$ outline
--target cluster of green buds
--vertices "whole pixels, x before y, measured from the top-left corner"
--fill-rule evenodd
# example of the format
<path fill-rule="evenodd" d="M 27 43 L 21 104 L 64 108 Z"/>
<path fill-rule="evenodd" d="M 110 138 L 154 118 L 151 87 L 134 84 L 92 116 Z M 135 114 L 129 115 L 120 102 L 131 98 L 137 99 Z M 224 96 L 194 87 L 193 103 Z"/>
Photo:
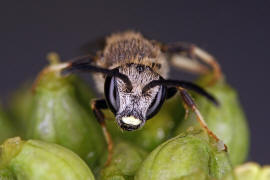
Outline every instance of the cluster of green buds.
<path fill-rule="evenodd" d="M 24 88 L 21 90 L 16 92 L 11 99 L 10 107 L 11 115 L 21 127 L 19 128 L 23 132 L 21 136 L 27 139 L 37 139 L 52 143 L 56 143 L 72 150 L 85 160 L 89 166 L 94 168 L 102 163 L 100 160 L 102 156 L 106 156 L 106 145 L 101 128 L 94 116 L 92 111 L 90 108 L 90 101 L 94 96 L 87 84 L 75 75 L 64 76 L 60 75 L 59 71 L 49 70 L 60 64 L 59 63 L 58 58 L 55 58 L 53 53 L 50 58 L 54 60 L 50 62 L 52 63 L 42 71 L 38 77 L 33 87 Z"/>
<path fill-rule="evenodd" d="M 234 168 L 234 166 L 242 163 L 246 160 L 249 147 L 249 133 L 247 123 L 235 90 L 227 84 L 224 78 L 220 78 L 216 83 L 209 86 L 208 82 L 212 75 L 203 76 L 196 82 L 218 99 L 220 106 L 216 107 L 203 98 L 194 94 L 193 97 L 197 105 L 209 127 L 228 147 L 228 152 L 224 151 L 217 142 L 202 129 L 197 122 L 195 116 L 191 111 L 187 117 L 179 96 L 165 102 L 159 113 L 145 124 L 142 129 L 134 132 L 123 132 L 117 125 L 111 112 L 105 111 L 106 122 L 109 131 L 113 138 L 114 145 L 111 163 L 104 165 L 107 158 L 107 149 L 106 142 L 101 129 L 90 107 L 90 100 L 95 97 L 93 92 L 84 81 L 74 75 L 63 76 L 55 69 L 61 64 L 55 54 L 50 54 L 51 64 L 40 73 L 33 88 L 27 85 L 14 93 L 9 102 L 7 114 L 0 110 L 0 139 L 1 143 L 9 137 L 20 136 L 26 141 L 16 138 L 12 138 L 5 141 L 0 148 L 0 179 L 17 179 L 22 180 L 41 179 L 95 179 L 90 169 L 94 172 L 96 179 L 105 180 L 160 180 L 219 179 L 224 180 L 237 179 L 242 180 L 245 174 L 256 172 L 261 177 L 266 177 L 269 171 L 254 165 Z"/>

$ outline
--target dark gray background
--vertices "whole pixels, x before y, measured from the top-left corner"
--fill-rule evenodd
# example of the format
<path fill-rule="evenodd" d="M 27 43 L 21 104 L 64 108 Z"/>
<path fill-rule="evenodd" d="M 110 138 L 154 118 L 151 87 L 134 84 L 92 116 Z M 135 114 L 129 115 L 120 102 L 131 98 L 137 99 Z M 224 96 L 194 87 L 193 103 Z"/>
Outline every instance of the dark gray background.
<path fill-rule="evenodd" d="M 246 1 L 237 1 L 222 3 L 218 1 L 194 1 L 190 0 L 166 1 L 157 0 L 153 1 L 104 1 L 100 0 L 84 1 L 39 1 L 34 0 L 30 1 L 2 1 L 0 8 L 0 91 L 1 98 L 5 98 L 7 94 L 25 80 L 35 76 L 46 63 L 45 56 L 47 52 L 52 51 L 59 52 L 64 60 L 80 55 L 78 49 L 83 43 L 114 31 L 129 29 L 141 30 L 146 35 L 158 40 L 173 42 L 174 41 L 185 41 L 194 43 L 202 47 L 216 56 L 221 64 L 229 82 L 239 91 L 241 100 L 249 121 L 251 132 L 251 146 L 250 159 L 264 164 L 270 162 L 270 151 L 269 134 L 270 123 L 269 112 L 270 90 L 269 79 L 270 75 L 269 68 L 269 59 L 270 5 L 269 1 L 254 1 L 250 3 Z"/>

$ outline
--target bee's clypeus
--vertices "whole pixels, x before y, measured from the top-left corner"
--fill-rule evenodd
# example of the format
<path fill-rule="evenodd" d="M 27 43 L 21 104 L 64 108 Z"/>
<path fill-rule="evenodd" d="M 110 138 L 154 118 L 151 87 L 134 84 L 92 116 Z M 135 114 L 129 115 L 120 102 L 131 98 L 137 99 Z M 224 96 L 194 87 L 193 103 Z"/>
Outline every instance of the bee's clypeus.
<path fill-rule="evenodd" d="M 217 105 L 218 103 L 213 96 L 209 94 L 202 88 L 190 82 L 178 80 L 172 80 L 168 79 L 168 75 L 170 64 L 191 72 L 203 73 L 208 70 L 207 66 L 201 64 L 195 60 L 199 60 L 213 67 L 214 75 L 214 80 L 220 76 L 220 72 L 219 67 L 212 56 L 194 45 L 179 43 L 163 44 L 156 41 L 146 39 L 139 33 L 131 31 L 124 32 L 113 34 L 106 38 L 106 42 L 104 48 L 94 55 L 85 56 L 74 61 L 68 62 L 67 67 L 61 72 L 66 73 L 70 73 L 74 71 L 79 71 L 94 72 L 94 78 L 99 91 L 103 92 L 105 97 L 102 99 L 92 100 L 91 106 L 95 114 L 97 119 L 102 126 L 104 134 L 108 144 L 109 153 L 112 151 L 112 142 L 109 134 L 106 129 L 104 116 L 101 110 L 109 108 L 114 113 L 118 126 L 125 130 L 130 131 L 139 129 L 152 117 L 157 114 L 165 100 L 173 96 L 179 91 L 186 108 L 190 108 L 197 116 L 197 118 L 203 128 L 218 141 L 218 139 L 208 128 L 194 102 L 186 90 L 192 90 L 204 96 Z M 184 56 L 176 58 L 172 56 L 178 54 Z"/>

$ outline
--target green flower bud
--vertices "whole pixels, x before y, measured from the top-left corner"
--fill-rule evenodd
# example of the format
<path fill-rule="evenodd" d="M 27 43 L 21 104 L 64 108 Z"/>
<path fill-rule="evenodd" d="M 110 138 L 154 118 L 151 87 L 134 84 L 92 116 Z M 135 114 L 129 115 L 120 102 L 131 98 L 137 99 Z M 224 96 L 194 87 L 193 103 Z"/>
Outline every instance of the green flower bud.
<path fill-rule="evenodd" d="M 146 156 L 146 152 L 143 150 L 135 146 L 128 143 L 122 142 L 120 142 L 115 145 L 112 160 L 110 164 L 103 169 L 101 171 L 101 180 L 126 180 L 133 179 L 134 175 L 141 165 L 141 164 Z"/>
<path fill-rule="evenodd" d="M 16 124 L 15 123 L 16 128 L 20 130 L 21 132 L 20 136 L 25 136 L 25 133 L 29 124 L 34 102 L 34 95 L 32 91 L 32 86 L 30 83 L 26 82 L 14 92 L 11 95 L 8 104 L 9 116 L 10 114 L 11 118 L 15 120 Z M 72 75 L 74 76 L 69 76 L 69 83 L 76 88 L 75 89 L 76 96 L 85 108 L 89 109 L 89 100 L 93 98 L 94 96 L 89 87 L 84 81 L 76 76 Z"/>
<path fill-rule="evenodd" d="M 33 94 L 31 91 L 31 84 L 29 83 L 25 83 L 14 92 L 11 95 L 8 104 L 8 108 L 10 117 L 15 121 L 15 125 L 16 127 L 20 132 L 20 136 L 25 137 L 25 134 L 27 127 L 28 126 L 30 122 L 29 121 L 33 107 Z"/>
<path fill-rule="evenodd" d="M 55 144 L 46 143 L 41 141 L 35 140 L 21 141 L 18 137 L 16 138 L 8 139 L 5 143 L 0 146 L 0 179 L 17 180 L 41 180 L 64 179 L 89 180 L 94 180 L 94 177 L 91 171 L 85 163 L 76 154 L 69 150 L 65 148 Z"/>
<path fill-rule="evenodd" d="M 198 180 L 205 179 L 212 179 L 210 178 L 219 179 L 225 177 L 225 175 L 230 176 L 233 180 L 231 165 L 228 158 L 226 153 L 224 151 L 220 151 L 220 146 L 223 146 L 218 144 L 202 130 L 198 129 L 194 129 L 190 128 L 187 132 L 180 134 L 180 135 L 165 142 L 159 146 L 153 151 L 150 154 L 143 163 L 136 175 L 134 180 L 161 180 L 184 179 L 194 179 Z"/>
<path fill-rule="evenodd" d="M 108 128 L 112 135 L 114 139 L 120 138 L 133 143 L 143 148 L 148 151 L 152 150 L 160 144 L 170 138 L 172 134 L 172 131 L 175 127 L 180 121 L 184 115 L 184 111 L 182 107 L 181 100 L 176 97 L 165 102 L 159 113 L 151 119 L 146 122 L 145 126 L 140 129 L 136 131 L 123 131 L 119 128 L 115 122 L 114 118 L 110 121 L 108 121 Z"/>
<path fill-rule="evenodd" d="M 106 145 L 101 128 L 93 114 L 89 104 L 90 102 L 89 93 L 86 93 L 85 86 L 73 76 L 61 77 L 59 72 L 49 71 L 40 76 L 38 83 L 36 84 L 34 96 L 34 104 L 30 122 L 27 130 L 28 136 L 26 137 L 33 139 L 38 139 L 59 144 L 72 150 L 82 158 L 92 167 L 93 167 L 99 163 L 99 157 L 103 155 Z"/>
<path fill-rule="evenodd" d="M 258 164 L 256 163 L 251 162 L 235 167 L 234 172 L 236 179 L 237 180 L 269 180 L 270 178 L 270 166 L 266 166 L 262 167 Z"/>
<path fill-rule="evenodd" d="M 0 108 L 0 143 L 1 143 L 7 138 L 13 137 L 16 133 L 15 134 L 15 129 L 12 122 L 10 121 L 8 117 L 2 109 L 1 105 Z"/>
<path fill-rule="evenodd" d="M 235 165 L 242 163 L 247 157 L 249 146 L 249 133 L 246 119 L 241 106 L 239 102 L 237 92 L 226 83 L 224 79 L 220 79 L 219 82 L 212 86 L 206 86 L 204 82 L 208 82 L 208 76 L 199 79 L 198 83 L 217 98 L 220 104 L 220 107 L 216 107 L 205 98 L 199 95 L 194 95 L 195 101 L 209 128 L 228 146 L 228 150 L 231 162 Z M 190 126 L 199 126 L 199 125 L 194 114 L 190 114 L 187 119 L 183 120 L 177 129 L 176 134 L 183 132 Z"/>

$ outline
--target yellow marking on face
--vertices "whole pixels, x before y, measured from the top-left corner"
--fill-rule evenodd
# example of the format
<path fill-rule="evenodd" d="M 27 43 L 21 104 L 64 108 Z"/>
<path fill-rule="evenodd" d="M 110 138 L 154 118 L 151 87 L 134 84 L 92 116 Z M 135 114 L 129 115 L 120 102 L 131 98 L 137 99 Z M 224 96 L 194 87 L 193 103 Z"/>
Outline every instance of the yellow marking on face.
<path fill-rule="evenodd" d="M 134 116 L 131 116 L 127 117 L 122 117 L 122 121 L 126 124 L 137 126 L 138 125 L 141 123 L 141 120 L 134 117 Z"/>

